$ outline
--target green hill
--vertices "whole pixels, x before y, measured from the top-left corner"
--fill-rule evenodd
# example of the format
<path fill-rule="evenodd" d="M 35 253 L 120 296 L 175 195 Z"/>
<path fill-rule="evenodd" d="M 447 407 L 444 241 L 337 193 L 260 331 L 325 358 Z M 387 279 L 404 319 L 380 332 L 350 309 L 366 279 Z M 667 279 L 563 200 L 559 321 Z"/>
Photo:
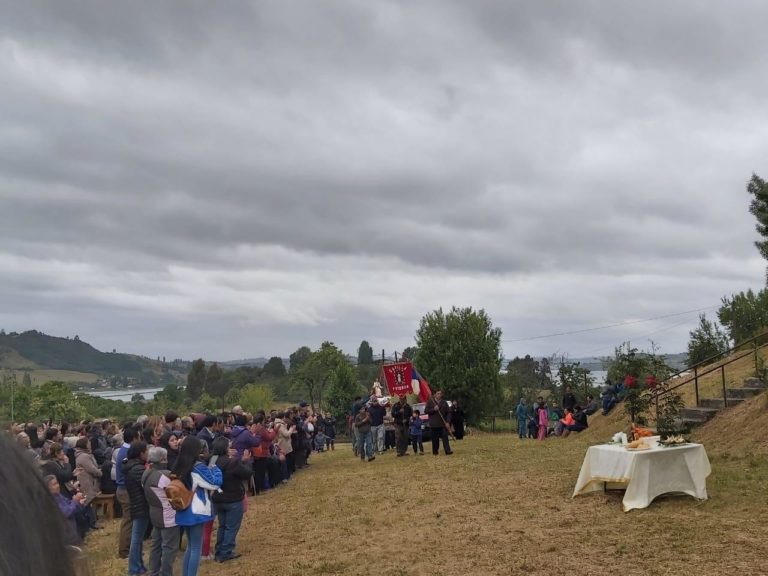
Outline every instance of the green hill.
<path fill-rule="evenodd" d="M 65 371 L 94 374 L 111 381 L 131 379 L 131 383 L 144 384 L 170 383 L 178 380 L 185 370 L 185 366 L 177 366 L 178 362 L 168 364 L 141 356 L 111 352 L 102 352 L 77 337 L 73 339 L 51 336 L 34 330 L 21 333 L 8 333 L 0 332 L 0 369 L 8 369 L 20 371 Z"/>

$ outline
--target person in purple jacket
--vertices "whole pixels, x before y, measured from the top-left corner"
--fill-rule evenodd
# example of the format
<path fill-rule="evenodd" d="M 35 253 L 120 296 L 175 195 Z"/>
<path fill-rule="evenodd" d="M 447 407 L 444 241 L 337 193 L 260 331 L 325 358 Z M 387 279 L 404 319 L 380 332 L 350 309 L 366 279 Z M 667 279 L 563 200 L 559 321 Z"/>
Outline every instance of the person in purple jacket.
<path fill-rule="evenodd" d="M 220 468 L 216 467 L 213 459 L 210 466 L 206 464 L 207 445 L 193 436 L 188 436 L 182 443 L 179 455 L 172 473 L 184 483 L 186 487 L 194 492 L 192 503 L 187 509 L 176 511 L 176 524 L 181 527 L 187 535 L 188 543 L 183 560 L 181 576 L 197 576 L 201 555 L 204 525 L 215 518 L 215 511 L 211 498 L 211 494 L 219 490 L 223 482 L 223 476 Z"/>
<path fill-rule="evenodd" d="M 85 499 L 84 495 L 78 492 L 70 499 L 63 496 L 60 490 L 60 485 L 57 479 L 54 475 L 48 475 L 43 479 L 63 516 L 65 528 L 63 534 L 64 543 L 68 545 L 78 545 L 83 542 L 78 533 L 75 515 L 82 508 L 82 504 Z"/>

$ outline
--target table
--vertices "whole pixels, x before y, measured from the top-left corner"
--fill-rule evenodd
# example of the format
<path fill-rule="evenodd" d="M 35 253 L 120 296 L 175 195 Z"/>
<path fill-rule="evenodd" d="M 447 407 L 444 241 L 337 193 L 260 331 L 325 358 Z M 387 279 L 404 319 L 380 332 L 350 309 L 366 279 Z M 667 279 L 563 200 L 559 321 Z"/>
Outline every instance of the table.
<path fill-rule="evenodd" d="M 619 483 L 627 486 L 621 506 L 625 512 L 635 509 L 647 507 L 654 498 L 662 494 L 675 492 L 687 494 L 701 500 L 707 500 L 706 479 L 711 472 L 710 464 L 704 447 L 700 444 L 687 444 L 673 447 L 656 446 L 648 450 L 630 451 L 620 445 L 599 445 L 590 447 L 586 453 L 572 497 L 582 494 L 605 489 L 607 483 Z"/>

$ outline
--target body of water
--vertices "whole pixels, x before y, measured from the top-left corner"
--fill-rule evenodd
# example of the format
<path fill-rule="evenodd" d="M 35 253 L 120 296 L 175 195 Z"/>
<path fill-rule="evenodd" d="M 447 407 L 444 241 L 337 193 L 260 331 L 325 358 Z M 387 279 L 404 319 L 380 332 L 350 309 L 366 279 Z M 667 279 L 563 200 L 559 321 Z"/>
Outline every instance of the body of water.
<path fill-rule="evenodd" d="M 156 388 L 131 389 L 109 390 L 97 390 L 87 392 L 88 394 L 111 400 L 118 400 L 126 402 L 129 402 L 135 394 L 141 394 L 145 400 L 152 400 L 156 394 L 164 389 L 161 386 Z"/>

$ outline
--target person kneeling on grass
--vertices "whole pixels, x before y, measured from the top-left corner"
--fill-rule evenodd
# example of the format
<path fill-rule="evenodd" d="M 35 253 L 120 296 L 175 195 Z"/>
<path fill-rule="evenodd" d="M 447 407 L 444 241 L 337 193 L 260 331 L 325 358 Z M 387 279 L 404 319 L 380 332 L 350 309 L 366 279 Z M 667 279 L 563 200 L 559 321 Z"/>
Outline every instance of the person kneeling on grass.
<path fill-rule="evenodd" d="M 557 421 L 555 425 L 555 436 L 562 436 L 564 431 L 571 425 L 575 422 L 572 412 L 568 407 L 565 410 L 564 416 Z"/>

